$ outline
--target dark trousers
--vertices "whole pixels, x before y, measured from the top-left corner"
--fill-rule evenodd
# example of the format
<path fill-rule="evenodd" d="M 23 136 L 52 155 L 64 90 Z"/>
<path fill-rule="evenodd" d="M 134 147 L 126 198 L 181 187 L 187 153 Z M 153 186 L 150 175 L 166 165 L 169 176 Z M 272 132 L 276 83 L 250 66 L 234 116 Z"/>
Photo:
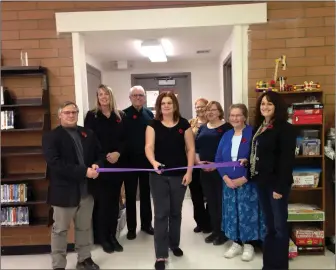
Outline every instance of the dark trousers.
<path fill-rule="evenodd" d="M 101 173 L 98 179 L 92 180 L 93 181 L 97 181 L 95 186 L 94 193 L 94 198 L 95 202 L 93 214 L 93 221 L 94 237 L 95 243 L 99 243 L 110 242 L 111 236 L 115 237 L 117 227 L 120 208 L 120 198 L 122 182 L 122 174 L 110 173 Z"/>
<path fill-rule="evenodd" d="M 265 222 L 267 231 L 263 245 L 263 269 L 268 270 L 279 269 L 284 270 L 289 268 L 288 256 L 289 238 L 289 230 L 287 221 L 288 217 L 288 200 L 290 189 L 283 194 L 281 199 L 273 199 L 273 188 L 266 186 L 259 186 L 258 189 L 259 200 L 265 217 Z"/>
<path fill-rule="evenodd" d="M 137 214 L 136 208 L 137 190 L 139 184 L 140 198 L 140 213 L 141 227 L 147 227 L 151 226 L 152 220 L 152 215 L 150 194 L 149 177 L 149 173 L 145 172 L 133 172 L 128 174 L 127 178 L 124 183 L 125 185 L 126 205 L 126 209 L 127 227 L 129 231 L 135 231 L 137 227 Z M 132 158 L 129 163 L 129 167 L 134 168 L 148 168 L 149 164 L 145 156 L 139 156 L 141 157 Z"/>
<path fill-rule="evenodd" d="M 208 209 L 209 208 L 205 206 L 204 197 L 205 197 L 200 180 L 200 170 L 198 169 L 194 169 L 193 171 L 191 184 L 190 182 L 189 186 L 190 192 L 193 205 L 194 217 L 194 219 L 198 227 L 202 229 L 207 229 L 211 228 L 210 217 Z"/>
<path fill-rule="evenodd" d="M 164 176 L 152 173 L 150 176 L 150 184 L 154 207 L 154 242 L 156 258 L 168 258 L 168 252 L 169 248 L 173 249 L 179 247 L 180 243 L 180 234 L 182 215 L 182 206 L 186 190 L 186 186 L 182 185 L 182 180 L 183 176 Z"/>
<path fill-rule="evenodd" d="M 221 234 L 222 212 L 222 195 L 223 181 L 219 174 L 217 170 L 210 172 L 206 172 L 202 170 L 200 178 L 202 187 L 207 200 L 213 233 L 220 235 Z"/>

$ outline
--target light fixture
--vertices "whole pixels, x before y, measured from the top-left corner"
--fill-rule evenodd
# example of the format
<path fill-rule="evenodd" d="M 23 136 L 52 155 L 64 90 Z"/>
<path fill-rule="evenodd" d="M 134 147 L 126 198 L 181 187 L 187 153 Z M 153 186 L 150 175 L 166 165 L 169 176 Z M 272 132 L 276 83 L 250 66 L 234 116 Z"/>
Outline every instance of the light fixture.
<path fill-rule="evenodd" d="M 155 40 L 150 40 L 142 42 L 141 47 L 141 52 L 144 56 L 148 57 L 151 62 L 167 62 L 167 57 L 165 53 L 164 49 L 162 45 L 159 41 Z"/>

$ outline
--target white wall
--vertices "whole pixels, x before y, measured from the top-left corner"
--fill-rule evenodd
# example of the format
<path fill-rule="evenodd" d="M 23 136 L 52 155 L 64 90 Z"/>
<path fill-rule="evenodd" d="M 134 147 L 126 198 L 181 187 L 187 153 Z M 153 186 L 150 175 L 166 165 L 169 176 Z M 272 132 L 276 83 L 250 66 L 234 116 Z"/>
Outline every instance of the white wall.
<path fill-rule="evenodd" d="M 220 98 L 221 89 L 219 85 L 218 70 L 218 59 L 205 59 L 207 60 L 178 61 L 163 63 L 136 63 L 133 68 L 128 70 L 112 71 L 102 71 L 102 82 L 112 87 L 117 100 L 118 107 L 122 110 L 130 105 L 130 103 L 128 96 L 131 85 L 131 74 L 162 73 L 170 73 L 191 72 L 192 101 L 196 100 L 197 98 L 202 97 L 212 100 L 221 101 Z"/>
<path fill-rule="evenodd" d="M 86 53 L 86 63 L 101 71 L 103 70 L 103 66 L 100 62 L 95 59 L 95 57 L 90 54 Z"/>
<path fill-rule="evenodd" d="M 96 103 L 95 98 L 96 100 L 97 88 L 98 86 L 101 82 L 98 78 L 92 74 L 89 74 L 89 70 L 87 71 L 88 89 L 88 107 L 89 109 L 93 109 Z M 86 63 L 101 72 L 101 76 L 102 75 L 103 67 L 102 63 L 101 63 L 93 56 L 87 53 L 86 54 Z"/>
<path fill-rule="evenodd" d="M 232 52 L 233 34 L 232 32 L 229 38 L 228 38 L 223 47 L 223 49 L 220 55 L 218 63 L 219 81 L 220 97 L 220 101 L 223 107 L 224 107 L 224 91 L 223 64 L 226 59 L 230 54 Z M 234 74 L 232 69 L 233 78 L 234 76 Z M 232 59 L 232 63 L 234 60 L 235 59 Z"/>
<path fill-rule="evenodd" d="M 79 109 L 78 120 L 78 125 L 83 125 L 84 121 L 84 114 L 88 111 L 89 107 L 88 98 L 87 75 L 86 62 L 85 47 L 85 43 L 82 34 L 78 33 L 72 33 L 73 58 L 74 71 L 75 87 L 75 95 L 76 103 Z"/>
<path fill-rule="evenodd" d="M 223 76 L 223 63 L 230 53 L 232 53 L 232 103 L 243 103 L 248 106 L 248 44 L 248 37 L 247 32 L 248 26 L 235 25 L 231 34 L 229 38 L 224 45 L 220 56 L 218 65 L 219 69 L 219 86 L 221 90 L 220 95 L 221 102 L 225 101 L 224 100 L 224 93 L 223 89 L 224 85 Z"/>

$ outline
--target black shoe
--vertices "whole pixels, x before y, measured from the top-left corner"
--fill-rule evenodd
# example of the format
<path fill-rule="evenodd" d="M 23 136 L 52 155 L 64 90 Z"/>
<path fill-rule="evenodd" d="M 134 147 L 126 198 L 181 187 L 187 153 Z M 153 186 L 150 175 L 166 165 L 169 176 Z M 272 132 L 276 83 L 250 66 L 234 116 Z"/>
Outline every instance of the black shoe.
<path fill-rule="evenodd" d="M 165 270 L 165 261 L 161 260 L 160 261 L 156 261 L 155 264 L 155 270 Z"/>
<path fill-rule="evenodd" d="M 101 268 L 98 265 L 93 262 L 92 258 L 88 258 L 86 259 L 82 262 L 78 262 L 76 266 L 76 269 L 79 270 L 98 270 Z"/>
<path fill-rule="evenodd" d="M 136 237 L 136 231 L 131 230 L 133 231 L 128 231 L 127 235 L 127 239 L 130 240 L 134 240 Z"/>
<path fill-rule="evenodd" d="M 150 235 L 154 235 L 154 228 L 151 226 L 147 227 L 141 227 L 141 230 Z"/>
<path fill-rule="evenodd" d="M 198 226 L 196 226 L 193 231 L 196 233 L 198 233 L 202 232 L 202 229 Z"/>
<path fill-rule="evenodd" d="M 173 253 L 176 257 L 182 257 L 183 255 L 183 251 L 179 248 L 175 248 L 171 249 Z"/>
<path fill-rule="evenodd" d="M 53 270 L 65 270 L 65 268 L 56 268 Z"/>
<path fill-rule="evenodd" d="M 123 248 L 117 240 L 116 237 L 111 237 L 111 243 L 114 249 L 114 251 L 118 252 L 122 252 L 123 250 Z"/>
<path fill-rule="evenodd" d="M 114 252 L 115 251 L 114 247 L 111 243 L 107 242 L 102 242 L 101 246 L 104 251 L 104 252 L 109 253 L 109 254 Z"/>
<path fill-rule="evenodd" d="M 221 235 L 219 236 L 213 241 L 213 245 L 219 246 L 217 245 L 223 245 L 227 240 L 227 238 L 225 236 Z"/>
<path fill-rule="evenodd" d="M 201 227 L 203 228 L 202 231 L 204 233 L 211 233 L 212 231 L 211 226 L 204 226 L 206 227 Z"/>
<path fill-rule="evenodd" d="M 205 238 L 205 242 L 208 243 L 213 243 L 213 241 L 219 236 L 215 233 L 211 233 L 208 237 Z"/>

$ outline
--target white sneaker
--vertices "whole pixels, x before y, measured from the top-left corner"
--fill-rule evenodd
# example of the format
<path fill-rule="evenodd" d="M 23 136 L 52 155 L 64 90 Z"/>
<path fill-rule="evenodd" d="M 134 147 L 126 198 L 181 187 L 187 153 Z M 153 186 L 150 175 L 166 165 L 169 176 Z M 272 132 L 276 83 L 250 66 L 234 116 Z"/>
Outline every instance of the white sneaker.
<path fill-rule="evenodd" d="M 235 242 L 233 242 L 233 243 L 229 249 L 225 252 L 224 257 L 227 258 L 232 258 L 243 253 L 243 250 L 242 246 Z"/>
<path fill-rule="evenodd" d="M 244 261 L 251 261 L 253 259 L 254 255 L 254 247 L 250 244 L 244 244 L 243 251 L 243 255 L 242 253 L 241 259 Z"/>

